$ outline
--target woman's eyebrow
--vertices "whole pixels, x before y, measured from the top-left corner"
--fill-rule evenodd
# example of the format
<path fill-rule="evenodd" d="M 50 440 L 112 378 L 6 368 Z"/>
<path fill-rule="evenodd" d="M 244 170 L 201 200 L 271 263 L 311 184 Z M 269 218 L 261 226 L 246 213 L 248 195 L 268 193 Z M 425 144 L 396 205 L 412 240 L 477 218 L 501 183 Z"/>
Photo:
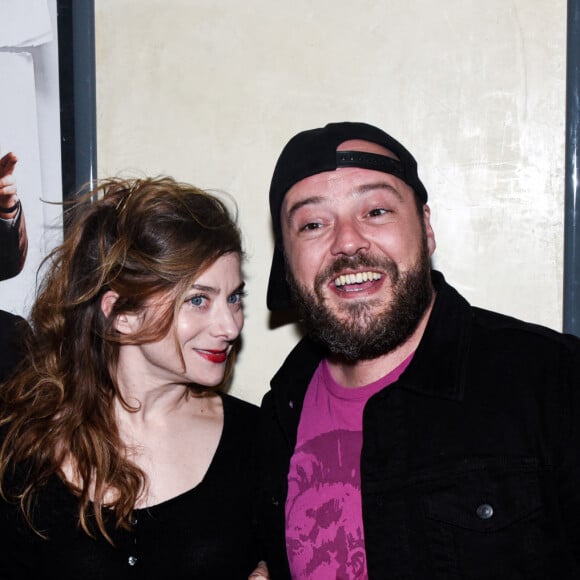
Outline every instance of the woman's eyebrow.
<path fill-rule="evenodd" d="M 190 287 L 190 291 L 191 290 L 199 291 L 209 293 L 218 294 L 220 290 L 212 286 L 205 285 L 193 283 Z M 238 292 L 243 290 L 246 286 L 246 282 L 242 281 L 234 290 L 233 292 Z"/>
<path fill-rule="evenodd" d="M 216 293 L 217 289 L 211 286 L 204 285 L 202 284 L 197 284 L 195 283 L 190 286 L 190 290 L 194 290 L 199 291 L 210 293 Z"/>

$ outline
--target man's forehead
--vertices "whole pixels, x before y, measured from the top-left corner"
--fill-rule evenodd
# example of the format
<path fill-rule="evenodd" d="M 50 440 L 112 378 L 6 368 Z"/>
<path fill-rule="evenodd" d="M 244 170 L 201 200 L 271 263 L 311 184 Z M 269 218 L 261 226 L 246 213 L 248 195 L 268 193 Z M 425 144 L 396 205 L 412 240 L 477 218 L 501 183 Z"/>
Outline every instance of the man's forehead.
<path fill-rule="evenodd" d="M 302 179 L 289 189 L 282 203 L 282 212 L 286 213 L 295 204 L 301 204 L 304 200 L 309 199 L 311 203 L 322 202 L 324 198 L 333 197 L 347 197 L 356 196 L 375 190 L 382 190 L 392 193 L 401 198 L 403 191 L 408 191 L 410 196 L 414 195 L 412 189 L 404 182 L 395 176 L 378 171 L 355 167 L 341 167 L 335 170 L 319 173 Z"/>
<path fill-rule="evenodd" d="M 394 176 L 387 178 L 385 173 L 369 169 L 354 167 L 340 167 L 331 171 L 326 171 L 314 174 L 303 179 L 294 184 L 288 191 L 285 196 L 282 204 L 282 208 L 288 207 L 288 203 L 291 198 L 295 197 L 296 192 L 304 193 L 308 192 L 315 195 L 317 187 L 324 185 L 326 188 L 334 186 L 338 188 L 342 186 L 346 179 L 355 179 L 357 181 L 363 182 L 367 180 L 379 182 L 384 181 L 390 182 L 394 180 L 402 186 L 406 184 L 401 180 Z M 399 159 L 393 152 L 381 145 L 368 141 L 357 139 L 353 139 L 342 142 L 337 148 L 337 151 L 353 151 L 371 153 L 388 157 L 397 160 Z M 380 173 L 380 175 L 371 175 Z"/>

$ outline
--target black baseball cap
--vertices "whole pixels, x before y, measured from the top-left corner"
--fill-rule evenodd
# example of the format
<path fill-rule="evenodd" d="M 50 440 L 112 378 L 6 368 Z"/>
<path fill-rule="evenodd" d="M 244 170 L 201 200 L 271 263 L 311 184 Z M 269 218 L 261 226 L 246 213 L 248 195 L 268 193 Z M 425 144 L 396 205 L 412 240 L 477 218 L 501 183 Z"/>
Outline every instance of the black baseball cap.
<path fill-rule="evenodd" d="M 369 124 L 356 122 L 329 123 L 325 127 L 303 131 L 294 136 L 283 149 L 276 164 L 270 186 L 269 201 L 275 240 L 275 245 L 267 293 L 267 306 L 270 311 L 287 309 L 291 307 L 290 290 L 286 280 L 285 263 L 283 252 L 280 213 L 284 197 L 290 188 L 298 182 L 310 176 L 327 171 L 333 171 L 340 167 L 356 167 L 380 171 L 394 175 L 411 187 L 420 201 L 425 204 L 428 198 L 426 190 L 418 176 L 416 160 L 402 144 L 382 130 Z M 356 151 L 336 151 L 340 144 L 353 139 L 368 141 L 380 145 L 392 152 L 398 159 L 372 153 Z"/>

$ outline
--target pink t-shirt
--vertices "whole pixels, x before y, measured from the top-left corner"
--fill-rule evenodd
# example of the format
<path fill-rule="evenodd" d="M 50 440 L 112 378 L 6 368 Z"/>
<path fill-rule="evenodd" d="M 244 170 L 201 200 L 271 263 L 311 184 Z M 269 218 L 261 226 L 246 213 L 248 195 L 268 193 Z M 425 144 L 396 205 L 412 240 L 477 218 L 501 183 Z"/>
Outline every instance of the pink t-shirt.
<path fill-rule="evenodd" d="M 293 579 L 338 580 L 367 579 L 367 571 L 362 518 L 360 474 L 360 455 L 362 447 L 362 413 L 368 399 L 386 386 L 396 381 L 412 359 L 411 355 L 384 378 L 365 386 L 356 388 L 347 388 L 333 381 L 326 359 L 321 362 L 311 380 L 305 398 L 298 429 L 296 446 L 290 464 L 288 479 L 288 495 L 286 503 L 286 547 Z"/>

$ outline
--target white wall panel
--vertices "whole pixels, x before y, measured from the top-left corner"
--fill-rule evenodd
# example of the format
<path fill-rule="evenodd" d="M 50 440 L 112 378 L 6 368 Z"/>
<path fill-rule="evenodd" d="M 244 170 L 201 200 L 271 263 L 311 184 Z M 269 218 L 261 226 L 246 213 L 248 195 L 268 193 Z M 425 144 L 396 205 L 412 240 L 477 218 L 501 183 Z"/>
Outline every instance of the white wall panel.
<path fill-rule="evenodd" d="M 99 175 L 169 173 L 204 188 L 227 190 L 238 202 L 249 259 L 246 270 L 249 292 L 243 350 L 236 372 L 233 393 L 257 402 L 268 387 L 268 381 L 297 338 L 291 326 L 269 330 L 265 296 L 272 245 L 267 204 L 269 181 L 279 151 L 295 132 L 343 119 L 375 123 L 402 141 L 417 156 L 420 173 L 429 193 L 438 248 L 433 262 L 472 303 L 560 329 L 562 314 L 566 9 L 566 0 L 439 0 L 374 1 L 294 0 L 290 3 L 260 0 L 96 0 L 98 161 Z"/>

